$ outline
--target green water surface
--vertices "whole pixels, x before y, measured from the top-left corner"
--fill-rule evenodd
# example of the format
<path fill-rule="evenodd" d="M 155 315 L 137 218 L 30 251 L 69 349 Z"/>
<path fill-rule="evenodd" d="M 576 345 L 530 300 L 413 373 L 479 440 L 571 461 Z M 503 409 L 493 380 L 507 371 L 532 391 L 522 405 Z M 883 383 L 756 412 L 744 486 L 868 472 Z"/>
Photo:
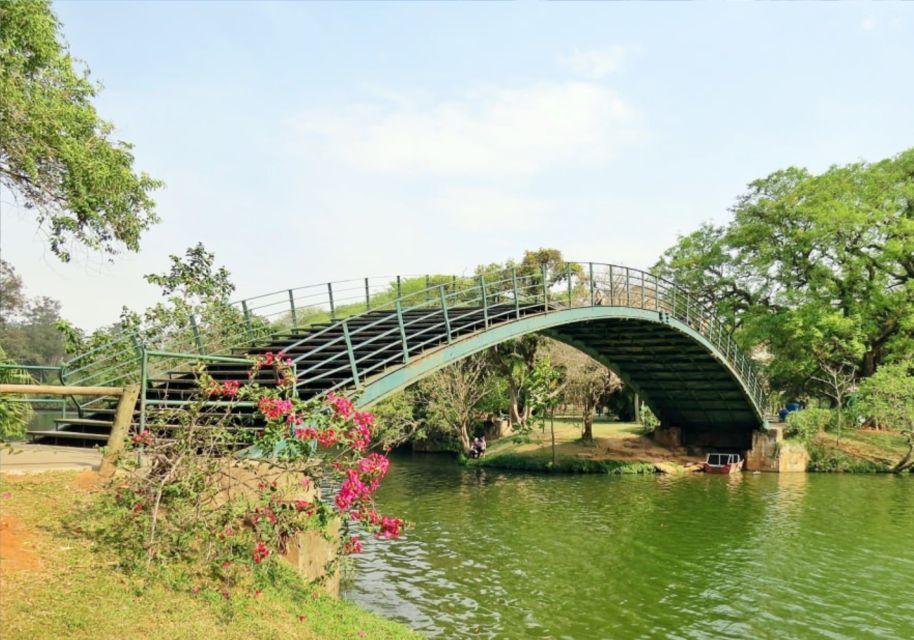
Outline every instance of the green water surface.
<path fill-rule="evenodd" d="M 445 457 L 396 458 L 378 497 L 382 510 L 412 520 L 417 526 L 399 541 L 369 542 L 357 560 L 353 579 L 343 595 L 368 609 L 407 624 L 432 638 L 847 638 L 914 639 L 914 476 L 808 474 L 658 477 L 560 476 L 532 475 L 460 467 Z"/>

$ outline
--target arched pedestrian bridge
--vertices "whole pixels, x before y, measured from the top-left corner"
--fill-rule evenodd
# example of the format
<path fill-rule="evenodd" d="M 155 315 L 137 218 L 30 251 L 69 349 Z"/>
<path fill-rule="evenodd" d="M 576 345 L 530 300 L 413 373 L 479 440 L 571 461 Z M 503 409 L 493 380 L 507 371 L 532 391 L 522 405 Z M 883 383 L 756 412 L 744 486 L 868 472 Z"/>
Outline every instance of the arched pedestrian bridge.
<path fill-rule="evenodd" d="M 242 379 L 249 369 L 242 356 L 281 351 L 295 361 L 298 394 L 305 397 L 333 390 L 355 393 L 359 405 L 368 406 L 447 365 L 506 340 L 539 332 L 578 348 L 612 369 L 644 399 L 664 425 L 682 428 L 684 443 L 749 448 L 752 430 L 765 427 L 765 397 L 759 378 L 748 358 L 734 345 L 728 328 L 678 286 L 640 270 L 600 263 L 569 263 L 560 269 L 510 269 L 473 277 L 441 276 L 392 277 L 329 283 L 281 291 L 246 299 L 223 311 L 219 317 L 191 317 L 187 328 L 152 337 L 127 334 L 117 344 L 73 358 L 60 374 L 66 384 L 111 384 L 133 379 L 142 383 L 138 421 L 144 423 L 153 411 L 185 402 L 196 391 L 187 363 L 204 360 L 208 371 L 216 380 Z M 81 422 L 100 431 L 108 408 L 95 400 L 80 408 L 80 417 L 62 426 L 73 431 Z"/>

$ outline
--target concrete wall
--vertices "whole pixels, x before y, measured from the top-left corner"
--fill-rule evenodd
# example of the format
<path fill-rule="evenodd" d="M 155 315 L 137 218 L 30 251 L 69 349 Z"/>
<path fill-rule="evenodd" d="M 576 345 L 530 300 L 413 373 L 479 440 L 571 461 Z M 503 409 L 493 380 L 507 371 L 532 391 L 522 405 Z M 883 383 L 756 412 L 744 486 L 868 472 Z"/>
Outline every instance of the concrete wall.
<path fill-rule="evenodd" d="M 313 501 L 317 490 L 311 485 L 302 488 L 300 474 L 291 473 L 267 463 L 254 461 L 235 461 L 223 467 L 215 480 L 221 489 L 213 498 L 218 505 L 230 500 L 256 497 L 260 491 L 259 486 L 263 483 L 276 483 L 277 489 L 284 501 L 304 500 Z M 334 520 L 328 527 L 327 531 L 310 530 L 299 533 L 288 542 L 287 550 L 282 557 L 296 569 L 307 582 L 319 582 L 328 593 L 338 596 L 340 581 L 337 559 L 340 525 L 339 520 Z"/>
<path fill-rule="evenodd" d="M 771 427 L 766 431 L 755 431 L 752 435 L 752 446 L 746 456 L 746 469 L 756 471 L 769 471 L 781 473 L 802 472 L 806 471 L 809 459 L 807 450 L 803 444 L 798 442 L 788 442 L 783 439 L 783 432 L 781 427 Z"/>

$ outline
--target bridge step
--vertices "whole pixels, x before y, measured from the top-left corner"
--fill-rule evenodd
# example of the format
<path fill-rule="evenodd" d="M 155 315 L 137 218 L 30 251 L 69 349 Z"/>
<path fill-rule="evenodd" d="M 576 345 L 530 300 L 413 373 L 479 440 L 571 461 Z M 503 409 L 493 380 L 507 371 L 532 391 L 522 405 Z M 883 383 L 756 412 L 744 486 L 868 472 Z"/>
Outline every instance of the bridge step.
<path fill-rule="evenodd" d="M 109 433 L 90 433 L 74 431 L 36 430 L 29 430 L 25 433 L 33 439 L 42 438 L 52 438 L 75 439 L 104 442 L 108 441 Z"/>

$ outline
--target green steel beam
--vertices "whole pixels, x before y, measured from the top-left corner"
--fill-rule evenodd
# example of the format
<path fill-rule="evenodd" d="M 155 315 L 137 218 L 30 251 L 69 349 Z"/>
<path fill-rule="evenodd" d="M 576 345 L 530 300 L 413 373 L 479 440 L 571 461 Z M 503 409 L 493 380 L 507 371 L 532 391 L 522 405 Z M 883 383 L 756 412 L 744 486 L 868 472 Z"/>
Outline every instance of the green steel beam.
<path fill-rule="evenodd" d="M 754 402 L 744 380 L 709 341 L 691 327 L 682 322 L 651 310 L 637 308 L 596 306 L 567 309 L 532 315 L 495 325 L 489 329 L 465 336 L 448 345 L 428 350 L 411 358 L 408 363 L 364 380 L 362 394 L 355 400 L 360 407 L 367 407 L 454 362 L 508 340 L 532 333 L 542 332 L 596 320 L 635 320 L 666 326 L 701 345 L 704 349 L 731 378 L 739 388 L 744 402 L 755 417 L 759 428 L 766 425 L 765 419 Z M 575 346 L 608 366 L 638 390 L 621 366 L 586 344 L 563 335 L 561 331 L 552 331 L 552 335 L 567 342 L 573 342 Z M 647 404 L 652 407 L 652 401 L 645 397 Z"/>

